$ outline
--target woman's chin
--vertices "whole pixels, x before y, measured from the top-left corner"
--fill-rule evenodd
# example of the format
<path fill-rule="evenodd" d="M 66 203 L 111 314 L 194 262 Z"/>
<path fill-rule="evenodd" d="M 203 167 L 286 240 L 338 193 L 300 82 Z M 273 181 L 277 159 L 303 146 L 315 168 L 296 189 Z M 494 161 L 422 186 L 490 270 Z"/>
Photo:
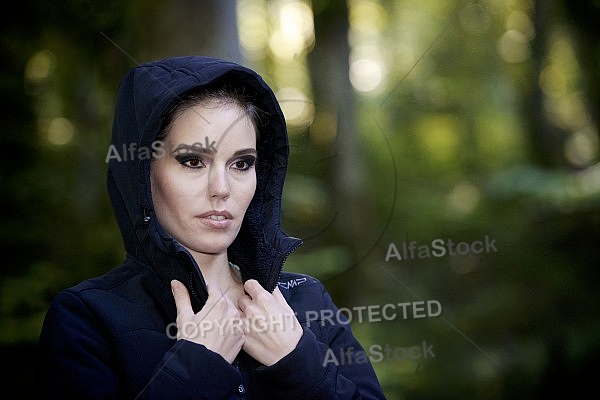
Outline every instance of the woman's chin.
<path fill-rule="evenodd" d="M 201 254 L 212 255 L 217 255 L 221 254 L 226 253 L 229 246 L 230 246 L 233 240 L 229 240 L 217 241 L 213 241 L 210 243 L 189 243 L 189 246 L 184 246 L 189 250 L 195 253 Z"/>

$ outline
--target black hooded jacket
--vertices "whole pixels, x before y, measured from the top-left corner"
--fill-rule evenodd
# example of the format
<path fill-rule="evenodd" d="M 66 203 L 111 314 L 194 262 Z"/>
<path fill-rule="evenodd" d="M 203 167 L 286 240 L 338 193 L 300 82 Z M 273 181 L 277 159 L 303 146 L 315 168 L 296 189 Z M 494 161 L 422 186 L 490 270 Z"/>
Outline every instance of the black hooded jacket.
<path fill-rule="evenodd" d="M 58 294 L 47 312 L 39 342 L 39 363 L 32 391 L 55 398 L 98 399 L 311 399 L 383 399 L 383 394 L 368 358 L 356 359 L 362 348 L 352 334 L 348 324 L 336 319 L 320 320 L 324 316 L 340 314 L 321 283 L 312 277 L 281 271 L 286 257 L 301 244 L 301 240 L 287 236 L 280 226 L 281 201 L 289 150 L 285 121 L 274 94 L 262 78 L 253 71 L 237 64 L 207 57 L 190 56 L 170 58 L 138 66 L 128 73 L 120 86 L 114 120 L 111 148 L 116 151 L 108 161 L 108 189 L 127 253 L 126 261 L 105 275 L 87 280 Z M 270 117 L 261 127 L 257 149 L 257 189 L 244 218 L 239 234 L 228 250 L 228 260 L 239 266 L 244 280 L 255 279 L 270 292 L 278 285 L 303 327 L 302 337 L 294 350 L 274 365 L 265 367 L 241 350 L 233 364 L 200 344 L 176 339 L 168 332 L 176 320 L 176 308 L 169 282 L 174 278 L 187 285 L 195 313 L 201 309 L 207 297 L 204 281 L 195 260 L 186 249 L 164 232 L 154 215 L 150 189 L 150 159 L 132 155 L 141 148 L 151 149 L 168 110 L 188 91 L 231 79 L 241 83 L 257 97 L 260 107 Z M 351 347 L 350 358 L 338 359 Z"/>

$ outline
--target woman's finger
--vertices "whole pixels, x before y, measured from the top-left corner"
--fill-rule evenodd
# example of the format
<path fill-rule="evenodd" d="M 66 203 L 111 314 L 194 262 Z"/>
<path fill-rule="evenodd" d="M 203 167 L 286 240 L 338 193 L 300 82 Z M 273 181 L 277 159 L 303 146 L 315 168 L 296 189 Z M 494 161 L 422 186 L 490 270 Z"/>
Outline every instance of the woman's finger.
<path fill-rule="evenodd" d="M 248 295 L 249 295 L 252 300 L 256 300 L 256 299 L 262 291 L 265 291 L 257 280 L 252 279 L 248 279 L 244 284 L 244 289 Z"/>
<path fill-rule="evenodd" d="M 241 313 L 245 313 L 245 311 L 252 302 L 252 299 L 247 295 L 243 295 L 239 297 L 237 306 L 241 312 Z"/>
<path fill-rule="evenodd" d="M 286 300 L 281 292 L 277 286 L 273 292 L 273 295 L 278 302 L 283 305 L 287 307 L 289 306 Z"/>
<path fill-rule="evenodd" d="M 191 318 L 194 314 L 191 304 L 188 290 L 182 283 L 177 280 L 171 280 L 171 287 L 177 310 L 177 314 L 181 316 L 186 319 Z"/>

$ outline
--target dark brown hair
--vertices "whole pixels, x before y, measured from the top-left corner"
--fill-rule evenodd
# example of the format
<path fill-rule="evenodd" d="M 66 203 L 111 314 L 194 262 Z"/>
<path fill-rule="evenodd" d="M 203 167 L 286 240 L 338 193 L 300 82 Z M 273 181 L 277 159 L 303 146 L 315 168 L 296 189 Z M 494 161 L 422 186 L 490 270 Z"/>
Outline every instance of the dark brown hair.
<path fill-rule="evenodd" d="M 167 112 L 163 117 L 161 128 L 155 140 L 163 141 L 166 137 L 174 120 L 182 114 L 183 112 L 201 104 L 211 103 L 218 106 L 233 105 L 237 107 L 249 117 L 255 129 L 257 144 L 259 139 L 261 126 L 266 123 L 269 114 L 265 111 L 259 108 L 255 93 L 251 95 L 245 86 L 227 82 L 222 84 L 209 87 L 201 87 L 192 90 L 177 99 L 177 101 Z"/>

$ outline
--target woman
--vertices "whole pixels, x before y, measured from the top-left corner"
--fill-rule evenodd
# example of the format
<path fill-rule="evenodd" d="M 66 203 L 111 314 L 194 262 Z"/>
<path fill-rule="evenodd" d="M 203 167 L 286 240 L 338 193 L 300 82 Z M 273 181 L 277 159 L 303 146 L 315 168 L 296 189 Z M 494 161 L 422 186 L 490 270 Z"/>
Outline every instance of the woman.
<path fill-rule="evenodd" d="M 53 301 L 45 319 L 39 343 L 39 365 L 34 386 L 41 393 L 63 398 L 248 399 L 384 399 L 372 366 L 367 362 L 331 362 L 331 354 L 359 353 L 361 348 L 347 324 L 306 320 L 307 312 L 338 311 L 321 283 L 311 277 L 281 271 L 286 258 L 301 244 L 300 240 L 286 235 L 280 227 L 281 197 L 288 160 L 288 142 L 284 119 L 273 92 L 254 71 L 233 63 L 205 57 L 177 57 L 144 64 L 131 70 L 122 82 L 118 97 L 111 145 L 108 156 L 108 189 L 128 256 L 123 264 L 100 277 L 90 279 L 60 293 Z"/>

